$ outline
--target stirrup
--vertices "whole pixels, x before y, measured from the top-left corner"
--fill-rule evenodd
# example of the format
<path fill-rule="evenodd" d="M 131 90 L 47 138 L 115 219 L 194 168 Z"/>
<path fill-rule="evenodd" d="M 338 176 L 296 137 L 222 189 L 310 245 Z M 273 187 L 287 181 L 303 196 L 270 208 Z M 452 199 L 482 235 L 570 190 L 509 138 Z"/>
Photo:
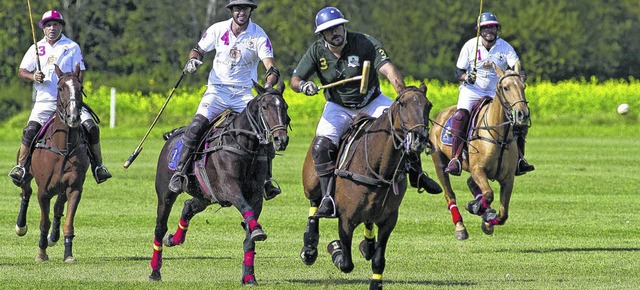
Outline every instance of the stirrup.
<path fill-rule="evenodd" d="M 104 164 L 101 165 L 96 167 L 93 173 L 95 179 L 98 184 L 102 183 L 103 182 L 112 177 L 112 176 Z"/>
<path fill-rule="evenodd" d="M 274 198 L 282 192 L 279 184 L 275 179 L 271 178 L 264 181 L 264 196 L 265 200 L 270 200 Z M 276 182 L 276 186 L 273 185 L 272 182 Z"/>
<path fill-rule="evenodd" d="M 461 175 L 461 172 L 462 170 L 460 161 L 456 158 L 452 158 L 449 163 L 445 169 L 444 172 L 452 175 L 459 176 Z"/>
<path fill-rule="evenodd" d="M 24 181 L 24 178 L 26 174 L 26 172 L 25 168 L 21 165 L 15 165 L 11 170 L 8 175 L 11 178 L 13 183 L 17 186 L 21 186 Z"/>
<path fill-rule="evenodd" d="M 325 218 L 335 218 L 337 217 L 335 201 L 334 200 L 330 195 L 325 195 L 322 199 L 320 205 L 314 215 L 314 217 Z"/>
<path fill-rule="evenodd" d="M 187 176 L 184 173 L 177 171 L 172 176 L 169 182 L 168 187 L 172 192 L 179 193 L 183 191 L 184 191 L 184 189 L 188 184 Z"/>

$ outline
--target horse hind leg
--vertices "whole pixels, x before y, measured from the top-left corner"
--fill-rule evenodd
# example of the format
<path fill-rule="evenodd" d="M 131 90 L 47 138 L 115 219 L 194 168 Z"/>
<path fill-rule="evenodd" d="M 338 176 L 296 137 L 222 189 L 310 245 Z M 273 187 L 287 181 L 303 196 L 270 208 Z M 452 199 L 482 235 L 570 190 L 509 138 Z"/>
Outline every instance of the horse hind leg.
<path fill-rule="evenodd" d="M 151 275 L 149 277 L 149 281 L 162 281 L 160 270 L 162 266 L 163 238 L 168 231 L 167 222 L 173 206 L 177 198 L 177 194 L 170 193 L 168 188 L 162 192 L 158 192 L 158 199 L 156 223 L 155 227 L 153 245 L 153 252 L 150 264 L 152 271 Z"/>
<path fill-rule="evenodd" d="M 362 256 L 368 261 L 372 259 L 375 253 L 375 248 L 376 244 L 375 237 L 375 231 L 374 224 L 370 222 L 365 222 L 364 238 L 359 245 L 359 250 Z"/>
<path fill-rule="evenodd" d="M 318 254 L 317 246 L 319 241 L 319 218 L 313 216 L 315 214 L 310 212 L 307 223 L 306 229 L 303 236 L 303 240 L 304 244 L 300 254 L 303 263 L 309 266 L 314 264 L 317 258 Z"/>
<path fill-rule="evenodd" d="M 185 201 L 180 220 L 179 219 L 178 227 L 174 234 L 169 234 L 164 237 L 163 240 L 164 245 L 170 247 L 183 244 L 186 240 L 186 236 L 190 220 L 198 213 L 204 211 L 209 204 L 200 199 L 196 198 L 193 198 Z"/>

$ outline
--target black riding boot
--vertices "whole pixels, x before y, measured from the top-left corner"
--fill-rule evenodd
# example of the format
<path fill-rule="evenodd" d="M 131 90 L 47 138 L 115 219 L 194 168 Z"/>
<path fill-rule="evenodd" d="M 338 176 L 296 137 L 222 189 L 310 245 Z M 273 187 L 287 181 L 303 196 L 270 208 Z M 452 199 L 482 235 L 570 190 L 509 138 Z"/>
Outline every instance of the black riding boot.
<path fill-rule="evenodd" d="M 269 143 L 265 149 L 266 153 L 264 156 L 260 156 L 259 158 L 264 158 L 264 160 L 259 160 L 261 169 L 267 171 L 267 178 L 264 183 L 264 196 L 265 200 L 270 200 L 274 198 L 282 192 L 278 185 L 277 187 L 273 185 L 272 181 L 276 181 L 272 177 L 272 161 L 275 156 L 275 152 L 271 143 Z"/>
<path fill-rule="evenodd" d="M 415 188 L 417 188 L 419 193 L 422 193 L 423 190 L 431 194 L 437 194 L 442 192 L 442 189 L 439 184 L 428 176 L 427 173 L 422 170 L 420 155 L 413 153 L 408 156 L 407 167 L 410 185 Z"/>
<path fill-rule="evenodd" d="M 516 176 L 522 175 L 528 172 L 535 170 L 535 167 L 527 162 L 524 158 L 526 140 L 525 139 L 528 131 L 528 127 L 524 126 L 519 128 L 517 127 L 515 128 L 515 132 L 518 136 L 517 137 L 517 142 L 519 153 L 519 158 L 516 172 Z"/>
<path fill-rule="evenodd" d="M 21 186 L 24 181 L 24 178 L 27 172 L 28 165 L 30 161 L 32 144 L 36 137 L 39 131 L 43 127 L 37 122 L 33 121 L 29 121 L 27 125 L 23 130 L 23 135 L 21 141 L 21 145 L 18 152 L 17 161 L 17 165 L 13 167 L 9 174 L 13 182 L 17 186 Z"/>
<path fill-rule="evenodd" d="M 451 132 L 453 136 L 452 147 L 452 158 L 447 166 L 444 171 L 447 173 L 457 176 L 461 174 L 462 169 L 460 160 L 460 156 L 462 151 L 464 142 L 466 142 L 467 128 L 468 123 L 469 119 L 469 112 L 465 109 L 458 109 L 453 116 Z"/>
<path fill-rule="evenodd" d="M 323 197 L 319 206 L 315 214 L 315 217 L 324 217 L 331 218 L 336 217 L 336 205 L 333 196 L 334 191 L 331 185 L 332 185 L 338 150 L 337 146 L 328 138 L 323 136 L 317 136 L 314 140 L 312 151 L 315 169 L 319 177 Z"/>
<path fill-rule="evenodd" d="M 87 120 L 82 124 L 85 129 L 87 133 L 87 137 L 89 144 L 88 149 L 89 147 L 90 161 L 91 167 L 94 178 L 98 184 L 103 182 L 112 177 L 112 176 L 103 163 L 100 142 L 100 135 L 99 128 L 96 123 L 92 120 Z"/>
<path fill-rule="evenodd" d="M 169 189 L 173 192 L 179 193 L 187 189 L 188 183 L 187 175 L 188 168 L 191 162 L 191 156 L 196 149 L 198 143 L 203 134 L 205 133 L 208 128 L 208 120 L 205 116 L 197 114 L 187 128 L 182 136 L 183 140 L 183 147 L 178 160 L 178 164 L 175 172 L 171 178 L 168 185 Z"/>

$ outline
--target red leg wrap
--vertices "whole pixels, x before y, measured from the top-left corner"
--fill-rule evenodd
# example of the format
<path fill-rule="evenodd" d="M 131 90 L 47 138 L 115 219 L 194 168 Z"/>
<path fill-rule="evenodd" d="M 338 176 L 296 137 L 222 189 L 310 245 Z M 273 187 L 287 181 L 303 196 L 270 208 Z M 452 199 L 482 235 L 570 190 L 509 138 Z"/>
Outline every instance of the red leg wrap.
<path fill-rule="evenodd" d="M 450 202 L 448 206 L 452 216 L 452 218 L 454 225 L 463 220 L 462 219 L 462 218 L 458 208 L 455 202 Z"/>
<path fill-rule="evenodd" d="M 154 245 L 153 255 L 150 264 L 151 268 L 155 271 L 159 270 L 162 266 L 162 242 L 157 240 L 155 238 L 153 243 Z"/>
<path fill-rule="evenodd" d="M 186 221 L 181 218 L 179 222 L 179 224 L 178 228 L 172 238 L 173 238 L 173 244 L 175 245 L 179 245 L 185 242 L 186 234 L 188 227 L 188 221 Z"/>
<path fill-rule="evenodd" d="M 243 261 L 245 266 L 254 266 L 255 251 L 249 251 L 244 253 L 244 261 Z"/>
<path fill-rule="evenodd" d="M 245 221 L 249 226 L 249 231 L 251 232 L 256 228 L 254 227 L 259 226 L 259 224 L 257 220 L 255 219 L 253 211 L 247 211 L 243 216 Z"/>

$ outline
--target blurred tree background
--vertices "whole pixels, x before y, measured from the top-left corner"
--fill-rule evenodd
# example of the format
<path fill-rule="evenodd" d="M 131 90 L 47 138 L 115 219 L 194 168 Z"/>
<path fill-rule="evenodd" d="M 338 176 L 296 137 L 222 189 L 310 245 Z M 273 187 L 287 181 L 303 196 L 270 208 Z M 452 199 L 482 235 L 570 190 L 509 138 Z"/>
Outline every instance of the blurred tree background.
<path fill-rule="evenodd" d="M 231 13 L 225 8 L 228 0 L 90 0 L 67 0 L 55 1 L 31 0 L 36 38 L 43 38 L 43 33 L 37 24 L 45 10 L 54 9 L 60 10 L 67 23 L 64 34 L 81 45 L 88 71 L 86 77 L 95 87 L 110 86 L 124 91 L 165 92 L 175 83 L 185 62 L 189 50 L 196 44 L 204 30 L 212 24 L 229 18 Z M 459 50 L 464 42 L 475 36 L 474 28 L 481 1 L 439 0 L 420 1 L 412 0 L 306 0 L 281 0 L 273 1 L 255 0 L 259 6 L 252 16 L 253 21 L 265 29 L 272 41 L 278 67 L 287 79 L 310 43 L 314 40 L 314 15 L 323 7 L 334 6 L 340 9 L 348 20 L 347 29 L 371 34 L 382 42 L 403 74 L 418 79 L 434 79 L 454 83 L 453 73 Z M 483 11 L 494 11 L 503 27 L 499 35 L 512 44 L 520 56 L 531 81 L 555 81 L 596 77 L 598 80 L 640 78 L 640 0 L 542 0 L 536 1 L 516 0 L 490 1 L 483 1 Z M 31 104 L 31 85 L 18 79 L 17 70 L 23 56 L 33 41 L 26 0 L 0 0 L 0 50 L 3 56 L 0 60 L 0 121 Z M 206 83 L 206 72 L 185 79 L 182 85 L 200 86 Z M 213 54 L 209 52 L 202 70 L 210 69 Z"/>

